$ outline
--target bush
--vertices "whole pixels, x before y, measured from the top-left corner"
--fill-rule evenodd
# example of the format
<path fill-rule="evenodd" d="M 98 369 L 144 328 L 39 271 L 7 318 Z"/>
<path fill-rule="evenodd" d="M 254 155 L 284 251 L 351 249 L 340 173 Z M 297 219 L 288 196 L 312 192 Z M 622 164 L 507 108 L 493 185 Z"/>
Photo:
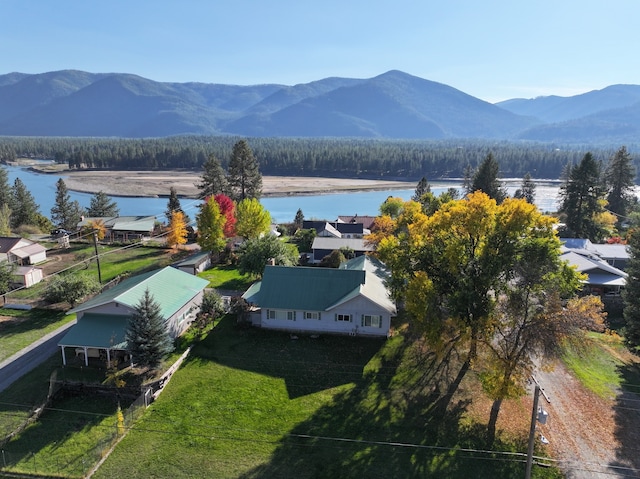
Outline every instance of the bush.
<path fill-rule="evenodd" d="M 65 275 L 55 275 L 48 283 L 44 292 L 44 299 L 50 303 L 68 302 L 73 307 L 81 300 L 90 294 L 98 292 L 101 287 L 100 283 L 94 278 L 85 274 L 77 273 Z"/>

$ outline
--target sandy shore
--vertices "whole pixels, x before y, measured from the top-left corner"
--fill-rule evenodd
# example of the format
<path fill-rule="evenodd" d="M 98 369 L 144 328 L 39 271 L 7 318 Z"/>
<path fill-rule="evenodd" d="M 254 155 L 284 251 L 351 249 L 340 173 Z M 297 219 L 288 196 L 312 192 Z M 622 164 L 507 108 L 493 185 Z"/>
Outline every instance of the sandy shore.
<path fill-rule="evenodd" d="M 196 198 L 199 192 L 197 185 L 201 180 L 200 173 L 191 171 L 61 171 L 57 173 L 62 176 L 68 189 L 75 191 L 93 193 L 101 191 L 113 196 L 168 196 L 171 185 L 175 188 L 179 196 Z M 358 191 L 415 188 L 416 182 L 314 177 L 263 176 L 263 196 L 268 197 Z"/>

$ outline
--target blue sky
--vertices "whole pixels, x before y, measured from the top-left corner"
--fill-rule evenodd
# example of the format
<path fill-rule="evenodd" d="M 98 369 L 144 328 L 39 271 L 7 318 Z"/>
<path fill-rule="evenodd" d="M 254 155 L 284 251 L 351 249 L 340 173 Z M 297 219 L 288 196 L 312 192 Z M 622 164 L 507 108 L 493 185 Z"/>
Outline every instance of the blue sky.
<path fill-rule="evenodd" d="M 451 86 L 481 99 L 493 102 L 516 97 L 527 98 L 552 94 L 568 96 L 621 83 L 640 84 L 639 0 L 535 0 L 527 2 L 516 0 L 313 0 L 116 0 L 102 1 L 0 0 L 0 74 L 12 72 L 37 73 L 66 69 L 100 72 L 133 73 L 156 81 L 217 83 L 246 85 L 262 83 L 299 84 L 334 76 L 366 79 L 394 69 Z"/>

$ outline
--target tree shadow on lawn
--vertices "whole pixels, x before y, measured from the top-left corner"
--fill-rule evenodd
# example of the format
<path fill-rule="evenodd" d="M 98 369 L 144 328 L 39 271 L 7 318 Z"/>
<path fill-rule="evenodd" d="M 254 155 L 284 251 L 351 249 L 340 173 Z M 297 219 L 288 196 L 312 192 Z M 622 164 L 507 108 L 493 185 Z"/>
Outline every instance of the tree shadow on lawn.
<path fill-rule="evenodd" d="M 314 339 L 307 335 L 297 334 L 298 339 L 292 339 L 291 334 L 254 328 L 244 329 L 236 327 L 234 319 L 227 316 L 220 321 L 204 340 L 196 344 L 187 361 L 204 359 L 214 361 L 229 367 L 284 379 L 289 397 L 292 399 L 362 380 L 364 368 L 385 343 L 384 339 L 355 338 L 346 336 L 323 336 Z"/>
<path fill-rule="evenodd" d="M 227 366 L 285 379 L 290 399 L 346 384 L 354 384 L 352 388 L 336 393 L 332 402 L 320 408 L 309 419 L 298 424 L 282 437 L 270 461 L 240 476 L 244 479 L 291 478 L 335 478 L 443 477 L 452 478 L 485 477 L 516 477 L 524 474 L 524 464 L 517 461 L 506 461 L 504 456 L 470 451 L 485 448 L 486 426 L 473 423 L 464 415 L 471 400 L 466 391 L 452 397 L 449 385 L 458 372 L 461 361 L 452 350 L 440 358 L 408 339 L 401 337 L 385 340 L 331 336 L 318 339 L 303 338 L 292 340 L 286 334 L 263 330 L 240 330 L 235 327 L 232 320 L 227 319 L 218 324 L 205 340 L 195 346 L 191 356 L 194 361 L 211 360 Z M 526 444 L 506 444 L 499 437 L 494 444 L 495 450 L 526 450 Z"/>
<path fill-rule="evenodd" d="M 471 400 L 462 396 L 445 399 L 449 407 L 443 412 L 441 405 L 440 387 L 433 387 L 433 383 L 445 379 L 440 375 L 444 372 L 438 359 L 409 357 L 409 346 L 403 345 L 381 360 L 376 370 L 367 371 L 353 389 L 339 393 L 332 403 L 321 408 L 309 419 L 297 425 L 281 440 L 270 461 L 241 476 L 242 479 L 293 478 L 361 478 L 418 477 L 423 478 L 518 477 L 524 474 L 524 466 L 521 462 L 504 460 L 504 456 L 472 451 L 484 449 L 486 428 L 483 424 L 473 424 L 464 417 Z M 494 446 L 496 450 L 513 450 L 514 444 L 504 444 L 499 438 Z M 421 384 L 423 375 L 430 376 L 432 381 Z M 413 371 L 405 371 L 408 361 Z M 525 444 L 517 444 L 518 450 L 523 450 Z"/>
<path fill-rule="evenodd" d="M 620 445 L 616 449 L 616 456 L 618 460 L 610 465 L 613 472 L 621 473 L 616 467 L 633 467 L 636 471 L 640 470 L 640 456 L 638 452 L 638 445 L 640 441 L 640 369 L 637 364 L 618 366 L 618 371 L 622 379 L 621 390 L 616 397 L 614 409 L 615 435 Z"/>
<path fill-rule="evenodd" d="M 25 333 L 30 331 L 43 329 L 50 325 L 59 321 L 67 314 L 63 311 L 48 309 L 40 309 L 34 308 L 4 321 L 0 322 L 0 335 L 5 338 L 13 335 Z"/>
<path fill-rule="evenodd" d="M 38 473 L 52 473 L 75 476 L 86 473 L 86 467 L 96 462 L 110 438 L 116 431 L 115 423 L 112 431 L 95 429 L 102 440 L 94 438 L 88 441 L 86 447 L 70 446 L 66 443 L 82 430 L 93 437 L 95 433 L 88 432 L 97 427 L 106 415 L 114 415 L 118 406 L 117 401 L 107 401 L 104 397 L 76 396 L 56 399 L 47 408 L 38 420 L 15 438 L 3 446 L 5 469 L 20 471 L 34 471 Z"/>

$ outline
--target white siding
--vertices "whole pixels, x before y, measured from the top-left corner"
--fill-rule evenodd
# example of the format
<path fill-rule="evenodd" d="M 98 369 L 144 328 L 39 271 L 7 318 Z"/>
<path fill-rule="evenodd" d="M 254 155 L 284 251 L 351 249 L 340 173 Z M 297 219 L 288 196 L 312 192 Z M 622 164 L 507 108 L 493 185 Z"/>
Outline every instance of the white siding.
<path fill-rule="evenodd" d="M 320 319 L 305 319 L 305 313 L 315 313 L 315 311 L 294 310 L 272 310 L 281 313 L 288 311 L 295 313 L 295 315 L 287 315 L 296 319 L 269 319 L 269 308 L 262 308 L 259 324 L 264 328 L 305 333 L 326 333 L 362 336 L 387 336 L 390 329 L 390 313 L 363 297 L 359 297 L 329 311 L 320 311 Z M 363 315 L 381 315 L 381 327 L 362 326 L 361 319 Z M 337 321 L 337 315 L 349 315 L 352 321 Z"/>

